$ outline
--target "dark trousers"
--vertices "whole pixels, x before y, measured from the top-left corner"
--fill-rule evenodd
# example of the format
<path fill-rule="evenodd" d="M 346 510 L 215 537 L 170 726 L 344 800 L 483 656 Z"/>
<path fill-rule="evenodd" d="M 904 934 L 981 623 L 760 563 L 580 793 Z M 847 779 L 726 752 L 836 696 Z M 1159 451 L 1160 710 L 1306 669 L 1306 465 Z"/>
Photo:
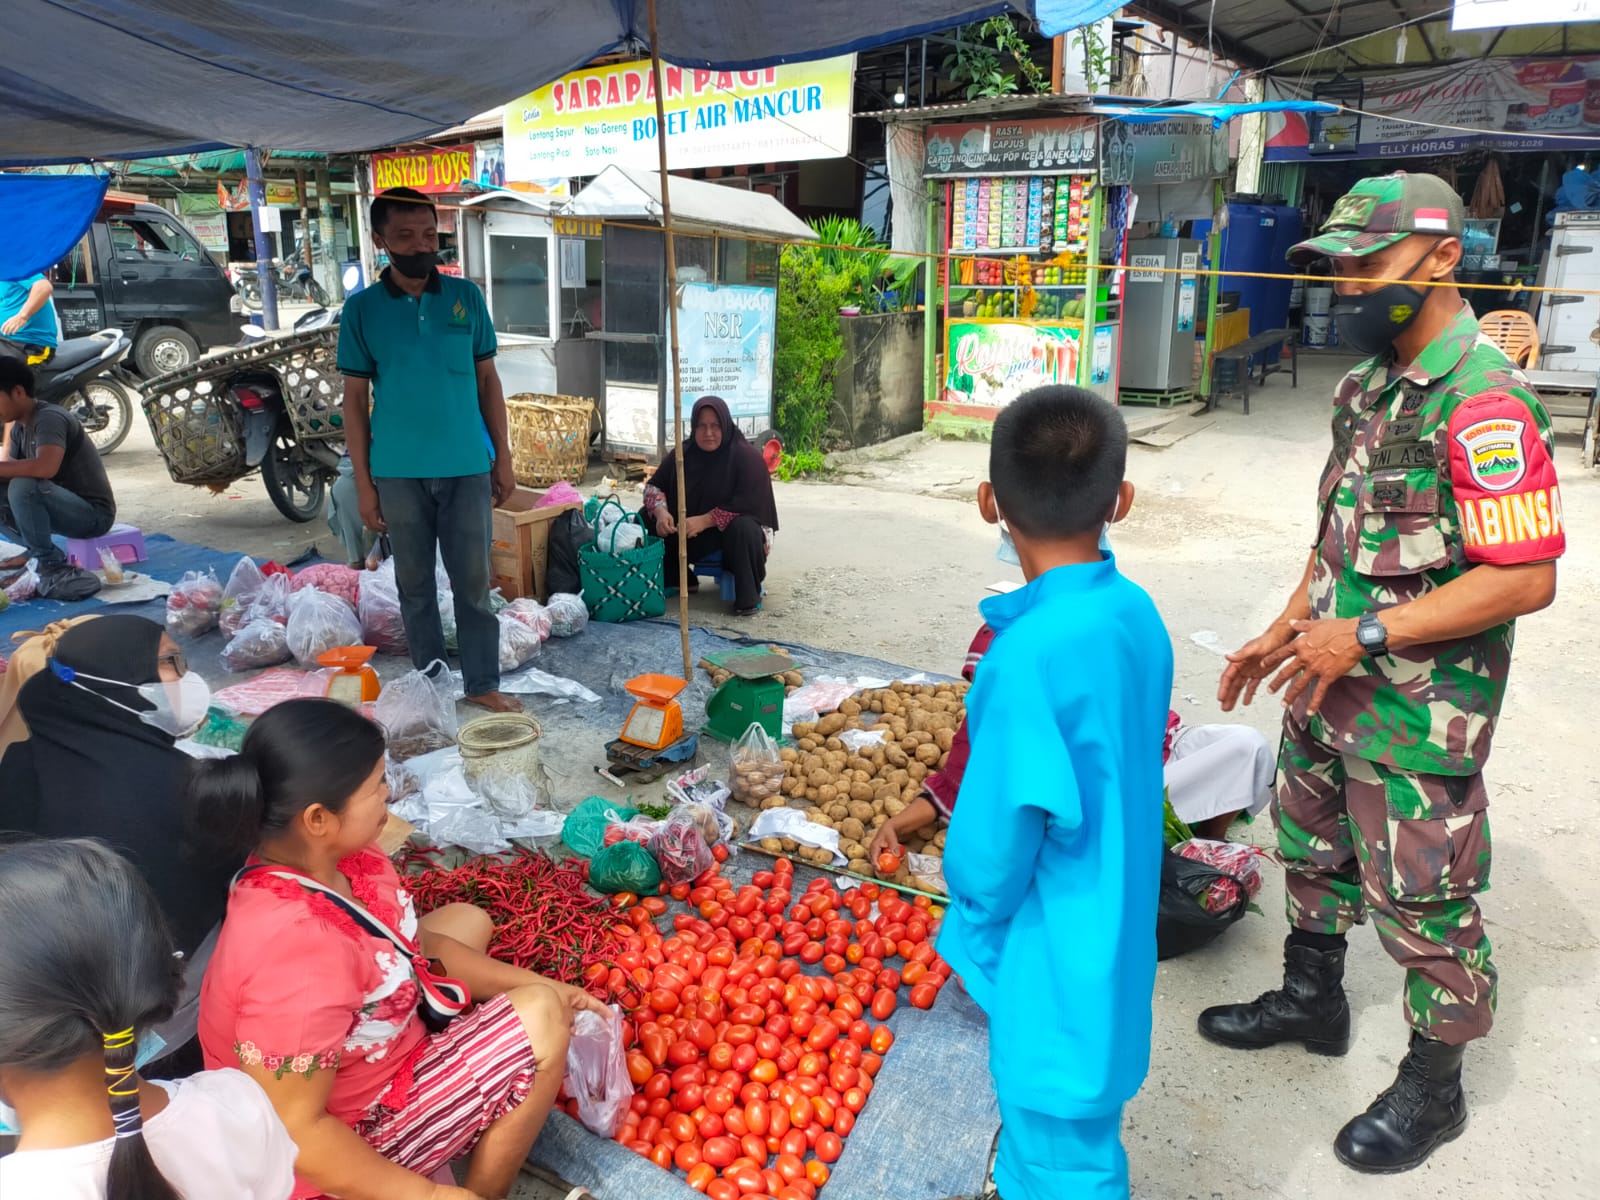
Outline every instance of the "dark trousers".
<path fill-rule="evenodd" d="M 735 606 L 741 609 L 755 608 L 759 603 L 766 570 L 765 535 L 760 523 L 752 516 L 737 517 L 724 531 L 713 528 L 691 539 L 688 544 L 688 561 L 692 564 L 702 561 L 718 551 L 722 553 L 722 568 L 734 576 L 736 591 Z M 678 535 L 665 539 L 665 585 L 670 588 L 678 586 Z"/>
<path fill-rule="evenodd" d="M 114 519 L 74 493 L 46 480 L 27 478 L 11 479 L 0 501 L 0 527 L 14 529 L 23 545 L 37 559 L 40 572 L 57 569 L 66 564 L 66 556 L 53 542 L 52 533 L 68 538 L 95 538 L 108 532 Z"/>
<path fill-rule="evenodd" d="M 446 661 L 446 645 L 437 602 L 436 551 L 441 557 L 452 588 L 465 695 L 478 696 L 499 690 L 499 623 L 490 606 L 490 556 L 493 503 L 488 473 L 454 478 L 418 479 L 374 478 L 393 553 L 403 622 L 415 667 L 423 671 L 435 660 Z"/>

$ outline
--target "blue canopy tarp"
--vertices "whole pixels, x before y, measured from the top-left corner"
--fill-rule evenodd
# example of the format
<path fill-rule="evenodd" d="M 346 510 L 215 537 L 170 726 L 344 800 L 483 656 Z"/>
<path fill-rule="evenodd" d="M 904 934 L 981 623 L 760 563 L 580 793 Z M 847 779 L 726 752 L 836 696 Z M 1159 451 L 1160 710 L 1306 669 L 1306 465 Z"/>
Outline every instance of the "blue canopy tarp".
<path fill-rule="evenodd" d="M 1296 100 L 1278 100 L 1243 103 L 1200 101 L 1147 107 L 1095 104 L 1096 112 L 1132 124 L 1156 123 L 1177 116 L 1209 117 L 1217 127 L 1245 114 L 1274 112 L 1329 113 L 1340 111 L 1337 105 L 1318 101 Z"/>
<path fill-rule="evenodd" d="M 0 280 L 19 280 L 43 272 L 65 257 L 90 226 L 102 203 L 110 180 L 106 175 L 34 175 L 0 174 L 0 229 L 6 230 L 6 238 L 0 244 Z"/>
<path fill-rule="evenodd" d="M 13 52 L 0 69 L 0 162 L 13 165 L 146 157 L 241 146 L 345 152 L 403 143 L 451 127 L 605 54 L 649 50 L 646 0 L 279 0 L 275 3 L 199 2 L 192 0 L 8 0 L 4 27 Z M 1101 19 L 1121 7 L 1115 0 L 896 0 L 892 5 L 849 0 L 658 0 L 661 57 L 685 66 L 733 70 L 854 52 L 1012 10 L 1034 18 L 1049 36 Z"/>

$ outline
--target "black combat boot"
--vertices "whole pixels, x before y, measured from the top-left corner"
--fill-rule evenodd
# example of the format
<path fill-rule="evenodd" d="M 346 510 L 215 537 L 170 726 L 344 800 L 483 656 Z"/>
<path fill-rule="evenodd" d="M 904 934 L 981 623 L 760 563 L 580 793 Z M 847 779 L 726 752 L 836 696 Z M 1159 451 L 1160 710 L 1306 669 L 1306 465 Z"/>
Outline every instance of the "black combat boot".
<path fill-rule="evenodd" d="M 1360 1172 L 1386 1174 L 1403 1172 L 1421 1165 L 1437 1146 L 1457 1138 L 1466 1126 L 1468 1114 L 1460 1078 L 1464 1047 L 1431 1040 L 1413 1031 L 1408 1054 L 1401 1062 L 1395 1083 L 1378 1096 L 1366 1112 L 1348 1122 L 1335 1139 L 1335 1153 L 1348 1166 Z"/>
<path fill-rule="evenodd" d="M 1281 989 L 1267 992 L 1251 1003 L 1216 1006 L 1203 1010 L 1198 1019 L 1199 1032 L 1207 1039 L 1232 1048 L 1257 1049 L 1289 1041 L 1300 1041 L 1312 1053 L 1334 1056 L 1344 1055 L 1349 1049 L 1351 1016 L 1342 983 L 1346 950 L 1342 944 L 1336 949 L 1319 949 L 1298 943 L 1292 933 L 1285 946 L 1284 982 Z"/>

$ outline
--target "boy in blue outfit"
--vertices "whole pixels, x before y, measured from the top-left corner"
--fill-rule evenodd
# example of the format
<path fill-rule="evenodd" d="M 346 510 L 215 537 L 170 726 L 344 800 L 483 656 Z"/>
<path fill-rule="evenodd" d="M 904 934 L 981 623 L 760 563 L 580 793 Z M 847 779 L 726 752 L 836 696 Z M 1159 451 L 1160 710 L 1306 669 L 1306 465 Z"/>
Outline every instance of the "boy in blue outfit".
<path fill-rule="evenodd" d="M 1121 1107 L 1140 1087 L 1148 1068 L 1156 955 L 1155 926 L 1162 847 L 1163 749 L 1173 671 L 1171 644 L 1154 602 L 1099 549 L 1102 532 L 1131 508 L 1134 487 L 1124 480 L 1127 428 L 1116 409 L 1083 388 L 1047 387 L 1020 396 L 994 422 L 989 481 L 978 490 L 984 520 L 1010 529 L 1028 583 L 1020 590 L 984 601 L 981 615 L 997 635 L 967 702 L 971 755 L 948 835 L 944 869 L 951 899 L 937 948 L 990 1019 L 990 1062 L 1002 1120 L 994 1180 L 1002 1200 L 1112 1200 L 1128 1196 L 1127 1161 L 1120 1142 Z"/>

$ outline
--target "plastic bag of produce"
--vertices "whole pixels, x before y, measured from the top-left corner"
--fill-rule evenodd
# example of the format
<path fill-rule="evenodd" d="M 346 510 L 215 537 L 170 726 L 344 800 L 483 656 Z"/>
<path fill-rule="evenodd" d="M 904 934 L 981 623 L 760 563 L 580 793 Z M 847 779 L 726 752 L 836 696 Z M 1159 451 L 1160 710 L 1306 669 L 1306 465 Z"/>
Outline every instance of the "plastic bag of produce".
<path fill-rule="evenodd" d="M 259 620 L 270 620 L 282 625 L 287 625 L 289 612 L 290 580 L 286 575 L 274 573 L 267 576 L 250 604 L 246 613 L 244 624 Z"/>
<path fill-rule="evenodd" d="M 535 629 L 503 613 L 497 619 L 499 623 L 499 667 L 502 672 L 513 672 L 539 655 L 542 647 L 542 640 Z"/>
<path fill-rule="evenodd" d="M 715 861 L 701 829 L 692 816 L 676 811 L 661 822 L 648 847 L 658 864 L 662 880 L 669 884 L 691 881 L 711 867 Z"/>
<path fill-rule="evenodd" d="M 732 748 L 730 758 L 732 777 L 730 781 L 733 798 L 752 807 L 760 808 L 763 802 L 780 796 L 785 770 L 777 745 L 760 724 L 752 723 Z"/>
<path fill-rule="evenodd" d="M 221 661 L 229 672 L 240 672 L 278 665 L 288 661 L 292 657 L 288 647 L 286 626 L 269 617 L 256 617 L 251 619 L 233 635 L 221 653 Z"/>
<path fill-rule="evenodd" d="M 586 1010 L 573 1017 L 563 1088 L 576 1101 L 580 1121 L 592 1132 L 606 1138 L 615 1137 L 632 1101 L 634 1090 L 628 1071 L 624 1046 L 624 1022 L 620 1010 L 611 1005 L 605 1018 Z"/>
<path fill-rule="evenodd" d="M 309 587 L 343 600 L 355 609 L 359 602 L 360 572 L 346 564 L 338 563 L 316 563 L 302 569 L 292 577 L 291 590 L 297 593 Z"/>
<path fill-rule="evenodd" d="M 657 862 L 647 849 L 635 842 L 624 840 L 614 845 L 601 848 L 590 859 L 589 883 L 595 890 L 605 893 L 631 892 L 639 896 L 655 892 L 661 880 L 661 873 Z"/>
<path fill-rule="evenodd" d="M 1254 898 L 1262 886 L 1260 861 L 1266 854 L 1261 848 L 1246 844 L 1193 838 L 1172 846 L 1173 852 L 1192 860 L 1208 864 L 1224 874 L 1197 897 L 1202 907 L 1211 912 L 1227 910 L 1243 896 L 1246 901 Z"/>
<path fill-rule="evenodd" d="M 387 559 L 376 569 L 363 574 L 359 593 L 358 612 L 364 644 L 373 645 L 380 654 L 405 655 L 409 650 L 392 559 Z"/>
<path fill-rule="evenodd" d="M 1243 885 L 1234 880 L 1241 892 L 1236 902 L 1226 909 L 1212 910 L 1205 907 L 1202 898 L 1221 881 L 1234 878 L 1205 863 L 1166 850 L 1163 857 L 1156 930 L 1158 959 L 1163 960 L 1187 953 L 1212 941 L 1245 914 L 1249 900 L 1243 895 Z"/>
<path fill-rule="evenodd" d="M 588 610 L 581 595 L 558 593 L 552 595 L 547 607 L 551 620 L 551 636 L 559 638 L 571 637 L 583 632 L 589 621 Z"/>
<path fill-rule="evenodd" d="M 605 830 L 602 839 L 602 846 L 612 846 L 625 839 L 647 847 L 655 835 L 659 826 L 659 822 L 643 815 L 639 815 L 625 819 L 614 813 L 607 813 Z"/>
<path fill-rule="evenodd" d="M 235 564 L 223 593 L 219 615 L 219 624 L 222 632 L 230 637 L 238 632 L 248 620 L 250 608 L 267 579 L 252 558 L 244 556 Z"/>
<path fill-rule="evenodd" d="M 442 662 L 431 664 L 432 676 L 419 671 L 411 671 L 385 686 L 374 706 L 373 717 L 385 731 L 391 758 L 402 761 L 455 744 L 458 736 L 455 696 L 451 675 Z"/>
<path fill-rule="evenodd" d="M 166 615 L 166 631 L 173 637 L 191 638 L 199 636 L 217 626 L 224 590 L 214 571 L 187 572 L 175 586 L 167 598 Z"/>
<path fill-rule="evenodd" d="M 34 568 L 34 564 L 32 560 L 4 589 L 3 593 L 8 603 L 24 603 L 34 598 L 38 593 L 39 577 Z"/>
<path fill-rule="evenodd" d="M 638 810 L 625 804 L 614 803 L 598 796 L 592 796 L 582 801 L 567 817 L 562 828 L 562 839 L 573 852 L 582 857 L 590 857 L 601 849 L 608 822 L 612 817 L 619 822 L 638 816 Z"/>
<path fill-rule="evenodd" d="M 291 653 L 302 668 L 315 668 L 320 655 L 331 649 L 361 644 L 361 625 L 354 609 L 343 599 L 309 587 L 293 594 L 290 603 L 287 630 L 287 643 Z"/>
<path fill-rule="evenodd" d="M 526 625 L 537 633 L 542 641 L 548 639 L 551 635 L 552 620 L 547 608 L 531 598 L 519 598 L 510 602 L 503 611 L 502 615 Z"/>

